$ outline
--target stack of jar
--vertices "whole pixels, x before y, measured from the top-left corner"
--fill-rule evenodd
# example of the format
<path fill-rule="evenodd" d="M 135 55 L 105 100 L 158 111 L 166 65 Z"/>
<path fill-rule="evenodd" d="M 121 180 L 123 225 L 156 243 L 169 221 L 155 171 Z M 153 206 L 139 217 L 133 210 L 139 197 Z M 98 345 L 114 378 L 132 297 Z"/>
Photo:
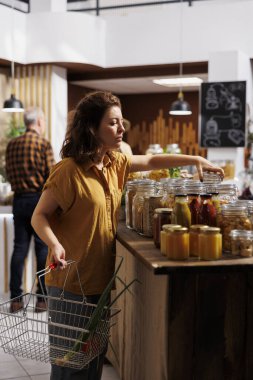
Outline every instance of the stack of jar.
<path fill-rule="evenodd" d="M 154 236 L 154 243 L 157 248 L 161 247 L 162 253 L 170 258 L 198 257 L 202 259 L 215 259 L 221 257 L 221 231 L 223 239 L 223 252 L 235 254 L 236 250 L 232 246 L 232 240 L 241 237 L 239 232 L 232 233 L 236 231 L 253 231 L 253 201 L 238 201 L 237 196 L 237 187 L 233 184 L 222 184 L 216 173 L 204 174 L 204 182 L 186 179 L 165 179 L 159 182 L 150 180 L 135 180 L 127 183 L 126 200 L 126 224 L 128 228 L 133 228 L 140 234 L 150 237 Z M 193 242 L 197 235 L 198 241 L 197 249 Z M 251 250 L 249 249 L 241 255 L 251 255 Z M 178 255 L 173 247 L 181 247 Z M 169 234 L 170 243 L 163 243 Z M 250 233 L 242 233 L 242 237 L 247 236 L 248 240 Z M 188 248 L 183 249 L 186 245 L 189 238 Z M 209 247 L 217 247 L 210 252 Z M 172 242 L 178 240 L 178 245 Z M 180 239 L 185 242 L 179 244 Z"/>

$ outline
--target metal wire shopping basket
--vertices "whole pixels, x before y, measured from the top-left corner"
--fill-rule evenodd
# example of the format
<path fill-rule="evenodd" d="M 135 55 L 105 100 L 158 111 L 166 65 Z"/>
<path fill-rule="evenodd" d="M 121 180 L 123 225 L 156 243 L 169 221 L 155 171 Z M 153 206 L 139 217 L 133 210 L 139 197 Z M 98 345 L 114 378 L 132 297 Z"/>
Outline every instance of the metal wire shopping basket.
<path fill-rule="evenodd" d="M 64 299 L 64 289 L 60 298 L 42 295 L 47 307 L 44 313 L 35 313 L 35 307 L 39 294 L 27 293 L 17 298 L 23 303 L 24 307 L 13 314 L 10 310 L 11 303 L 14 299 L 0 304 L 0 341 L 3 352 L 26 358 L 77 369 L 81 369 L 88 365 L 92 360 L 106 350 L 113 316 L 120 310 L 105 307 L 96 327 L 92 332 L 87 329 L 90 320 L 97 306 L 98 305 L 87 303 L 84 296 L 82 302 Z M 39 279 L 57 266 L 52 264 L 44 270 L 36 273 Z M 79 283 L 81 284 L 77 268 L 76 267 Z M 67 261 L 68 265 L 74 263 L 73 261 Z M 66 282 L 70 266 L 69 266 L 65 281 Z M 36 276 L 32 288 L 36 280 Z"/>

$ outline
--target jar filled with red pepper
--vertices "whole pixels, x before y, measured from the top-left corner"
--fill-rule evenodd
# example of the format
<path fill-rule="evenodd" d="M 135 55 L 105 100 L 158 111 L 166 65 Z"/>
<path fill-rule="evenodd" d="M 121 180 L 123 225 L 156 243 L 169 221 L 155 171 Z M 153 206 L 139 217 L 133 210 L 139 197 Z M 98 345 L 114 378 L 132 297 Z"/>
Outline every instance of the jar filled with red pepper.
<path fill-rule="evenodd" d="M 214 226 L 214 228 L 217 224 L 217 214 L 216 209 L 213 203 L 212 202 L 212 195 L 210 194 L 202 194 L 200 195 L 201 203 L 199 213 L 199 224 L 204 224 L 210 226 Z"/>
<path fill-rule="evenodd" d="M 205 188 L 203 184 L 199 181 L 192 181 L 192 184 L 188 185 L 188 183 L 185 187 L 187 196 L 188 204 L 188 206 L 190 210 L 191 216 L 191 225 L 194 224 L 198 224 L 199 220 L 200 206 L 201 206 L 200 195 L 201 194 L 205 193 Z"/>

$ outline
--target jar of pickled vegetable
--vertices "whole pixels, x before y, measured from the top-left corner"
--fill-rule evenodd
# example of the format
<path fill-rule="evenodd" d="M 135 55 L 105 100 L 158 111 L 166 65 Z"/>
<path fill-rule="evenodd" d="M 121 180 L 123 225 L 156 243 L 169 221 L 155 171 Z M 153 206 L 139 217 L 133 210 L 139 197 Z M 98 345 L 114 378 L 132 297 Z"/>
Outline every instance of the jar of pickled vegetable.
<path fill-rule="evenodd" d="M 231 240 L 231 251 L 232 255 L 234 255 L 246 257 L 251 257 L 253 254 L 253 231 L 237 230 L 232 230 L 230 234 Z"/>
<path fill-rule="evenodd" d="M 189 233 L 189 238 L 190 250 L 189 252 L 191 257 L 199 257 L 199 237 L 202 230 L 203 229 L 208 228 L 208 226 L 206 225 L 194 224 L 196 225 L 191 225 Z"/>
<path fill-rule="evenodd" d="M 216 209 L 213 203 L 212 202 L 212 195 L 210 194 L 200 194 L 201 202 L 199 213 L 199 222 L 200 224 L 204 224 L 210 226 L 215 226 L 217 225 L 217 221 L 216 217 L 217 217 Z"/>
<path fill-rule="evenodd" d="M 135 229 L 137 233 L 143 234 L 143 217 L 144 197 L 147 196 L 151 195 L 150 196 L 155 194 L 155 182 L 151 180 L 144 180 L 140 182 L 139 182 L 137 186 L 137 190 L 132 202 L 132 215 L 133 229 Z"/>
<path fill-rule="evenodd" d="M 223 252 L 227 253 L 231 253 L 232 249 L 231 244 L 231 238 L 230 234 L 232 230 L 251 230 L 251 223 L 248 214 L 248 210 L 246 206 L 239 206 L 241 205 L 231 203 L 226 205 L 221 206 L 221 212 L 222 216 L 221 225 L 221 230 L 223 238 Z"/>
<path fill-rule="evenodd" d="M 185 227 L 190 227 L 191 223 L 191 213 L 188 204 L 188 200 L 186 195 L 184 194 L 176 194 L 175 197 L 175 201 L 173 209 L 172 218 L 172 222 L 175 224 L 179 224 Z"/>
<path fill-rule="evenodd" d="M 222 236 L 220 232 L 220 228 L 216 227 L 207 227 L 209 228 L 202 229 L 202 230 L 199 236 L 199 255 L 200 259 L 205 260 L 217 260 L 221 258 L 222 256 Z"/>
<path fill-rule="evenodd" d="M 169 259 L 174 260 L 185 260 L 189 258 L 189 235 L 188 228 L 184 227 L 176 227 L 172 229 L 170 229 L 167 242 L 167 248 L 166 255 Z"/>
<path fill-rule="evenodd" d="M 162 230 L 162 226 L 171 223 L 171 219 L 172 209 L 168 208 L 158 208 L 154 210 L 153 223 L 153 237 L 154 243 L 157 248 L 160 248 L 160 233 Z"/>

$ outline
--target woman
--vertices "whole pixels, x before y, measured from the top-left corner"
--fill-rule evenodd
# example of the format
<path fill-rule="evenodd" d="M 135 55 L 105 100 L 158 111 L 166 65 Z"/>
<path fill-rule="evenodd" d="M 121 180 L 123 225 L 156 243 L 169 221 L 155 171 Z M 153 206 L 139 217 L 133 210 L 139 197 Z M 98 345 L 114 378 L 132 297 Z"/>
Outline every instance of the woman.
<path fill-rule="evenodd" d="M 201 180 L 204 170 L 220 172 L 223 177 L 223 170 L 213 165 L 203 157 L 195 156 L 165 154 L 153 156 L 141 155 L 128 156 L 115 151 L 119 149 L 122 141 L 124 130 L 120 99 L 108 92 L 98 91 L 86 95 L 77 106 L 71 124 L 68 129 L 61 153 L 63 160 L 54 167 L 47 181 L 43 192 L 32 218 L 32 225 L 36 232 L 49 248 L 48 262 L 55 261 L 61 269 L 65 268 L 67 259 L 76 260 L 84 292 L 90 302 L 96 302 L 113 275 L 115 260 L 115 237 L 117 225 L 117 213 L 120 205 L 122 192 L 128 176 L 129 172 L 141 171 L 188 165 L 195 165 Z M 99 380 L 101 376 L 103 360 L 99 360 L 99 364 L 91 362 L 89 369 L 77 371 L 52 365 L 51 379 L 85 379 Z M 49 296 L 59 296 L 64 285 L 65 275 L 62 271 L 56 275 L 52 271 L 46 280 Z M 80 286 L 74 270 L 69 275 L 65 288 L 70 299 L 80 299 L 81 295 Z"/>

